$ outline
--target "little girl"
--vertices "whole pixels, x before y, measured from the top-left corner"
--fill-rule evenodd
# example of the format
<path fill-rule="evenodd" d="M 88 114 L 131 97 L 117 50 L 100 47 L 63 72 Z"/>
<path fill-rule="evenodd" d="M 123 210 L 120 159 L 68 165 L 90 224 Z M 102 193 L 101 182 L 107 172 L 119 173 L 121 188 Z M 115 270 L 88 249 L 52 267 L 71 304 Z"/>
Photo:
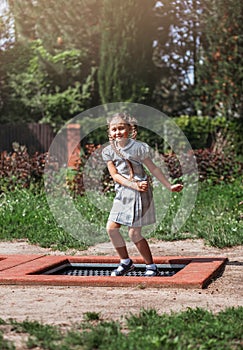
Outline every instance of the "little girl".
<path fill-rule="evenodd" d="M 159 272 L 157 267 L 154 263 L 150 248 L 147 241 L 141 234 L 141 227 L 155 223 L 155 214 L 152 190 L 145 171 L 143 165 L 169 190 L 173 192 L 179 192 L 184 187 L 180 184 L 172 185 L 168 182 L 160 169 L 153 162 L 151 158 L 149 146 L 143 142 L 136 141 L 137 129 L 137 123 L 136 119 L 125 113 L 117 113 L 108 120 L 108 132 L 110 143 L 102 152 L 103 159 L 107 164 L 109 172 L 115 183 L 115 190 L 116 194 L 107 224 L 107 231 L 114 246 L 120 258 L 120 265 L 112 272 L 111 276 L 123 276 L 134 269 L 133 261 L 129 257 L 125 242 L 119 231 L 121 225 L 127 226 L 130 238 L 134 243 L 145 261 L 146 267 L 145 277 L 158 276 Z"/>

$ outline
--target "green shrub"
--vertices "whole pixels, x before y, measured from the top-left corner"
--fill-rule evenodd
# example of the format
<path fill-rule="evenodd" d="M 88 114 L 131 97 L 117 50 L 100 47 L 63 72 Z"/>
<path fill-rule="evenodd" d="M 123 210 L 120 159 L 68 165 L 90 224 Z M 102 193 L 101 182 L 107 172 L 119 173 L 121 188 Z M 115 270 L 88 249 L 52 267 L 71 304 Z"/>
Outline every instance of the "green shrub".
<path fill-rule="evenodd" d="M 206 181 L 209 183 L 215 184 L 224 182 L 226 183 L 234 181 L 236 178 L 240 177 L 243 171 L 243 162 L 237 160 L 233 152 L 229 152 L 225 153 L 208 149 L 198 149 L 184 156 L 184 160 L 190 165 L 190 159 L 193 155 L 196 159 L 199 181 Z M 99 169 L 103 169 L 101 154 L 97 150 L 98 146 L 93 149 L 96 150 L 95 154 L 92 158 L 93 165 L 89 173 L 88 183 L 86 178 L 86 184 L 91 188 L 98 188 L 106 193 L 113 192 L 114 188 L 113 181 L 106 168 L 104 172 Z M 184 175 L 182 171 L 181 166 L 176 154 L 172 153 L 158 155 L 160 156 L 167 167 L 169 175 L 173 180 L 183 181 L 183 177 Z M 74 195 L 84 194 L 85 190 L 82 176 L 83 164 L 80 169 L 72 172 L 72 176 L 70 176 L 68 183 L 69 188 L 72 189 Z M 103 188 L 100 188 L 100 184 L 101 180 L 103 184 Z M 196 169 L 192 169 L 194 173 Z"/>
<path fill-rule="evenodd" d="M 243 143 L 242 139 L 243 129 L 243 123 L 241 119 L 228 119 L 224 117 L 214 117 L 214 118 L 206 116 L 194 116 L 182 115 L 174 118 L 175 123 L 178 125 L 188 139 L 192 148 L 195 149 L 207 148 L 212 147 L 215 143 L 219 142 L 219 135 L 223 135 L 224 139 L 227 139 L 234 148 L 236 154 L 242 154 Z"/>
<path fill-rule="evenodd" d="M 32 156 L 28 154 L 26 147 L 15 143 L 13 145 L 15 151 L 8 153 L 5 151 L 1 153 L 0 164 L 0 193 L 14 190 L 17 188 L 26 188 L 35 187 L 35 190 L 43 185 L 42 179 L 44 171 L 45 163 L 45 159 L 46 155 L 37 153 Z"/>
<path fill-rule="evenodd" d="M 243 162 L 238 161 L 234 155 L 233 152 L 229 153 L 225 153 L 216 151 L 213 151 L 209 149 L 202 149 L 198 150 L 195 150 L 194 153 L 197 162 L 199 178 L 200 181 L 204 181 L 206 180 L 214 184 L 223 182 L 227 183 L 233 181 L 237 178 L 241 176 L 243 169 Z"/>

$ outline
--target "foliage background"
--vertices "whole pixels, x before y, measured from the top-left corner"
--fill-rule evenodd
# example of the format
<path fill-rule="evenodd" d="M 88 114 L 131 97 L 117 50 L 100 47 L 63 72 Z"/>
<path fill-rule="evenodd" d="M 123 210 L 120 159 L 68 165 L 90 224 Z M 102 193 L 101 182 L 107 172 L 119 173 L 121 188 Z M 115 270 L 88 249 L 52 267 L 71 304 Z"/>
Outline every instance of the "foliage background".
<path fill-rule="evenodd" d="M 131 0 L 120 1 L 100 0 L 82 0 L 58 1 L 50 0 L 47 5 L 45 0 L 3 0 L 2 5 L 0 23 L 0 122 L 49 122 L 58 128 L 66 120 L 88 108 L 104 103 L 122 101 L 136 102 L 148 104 L 172 116 L 193 115 L 216 117 L 222 116 L 242 124 L 243 99 L 242 101 L 243 59 L 243 5 L 241 0 L 209 0 L 161 1 Z"/>
<path fill-rule="evenodd" d="M 188 138 L 197 157 L 201 179 L 210 185 L 231 184 L 242 175 L 242 161 L 243 105 L 243 3 L 239 0 L 163 0 L 159 1 L 135 0 L 72 0 L 68 1 L 22 0 L 2 0 L 0 10 L 0 125 L 8 123 L 50 123 L 56 132 L 71 118 L 92 107 L 109 102 L 125 102 L 142 103 L 156 108 L 172 117 Z M 31 156 L 24 150 L 1 154 L 0 173 L 0 194 L 12 208 L 19 205 L 20 189 L 29 190 L 28 195 L 41 193 L 45 154 Z M 92 148 L 107 141 L 106 129 L 98 129 L 86 137 L 82 145 L 84 149 L 86 142 Z M 156 148 L 160 154 L 163 150 L 163 145 L 156 135 L 145 129 L 140 132 L 141 138 Z M 179 172 L 175 174 L 176 160 L 172 153 L 166 157 L 175 181 L 181 180 Z M 79 172 L 72 185 L 74 192 L 82 193 L 82 176 Z M 229 220 L 230 232 L 241 224 L 242 214 L 237 212 L 236 219 Z M 85 126 L 93 121 L 85 118 L 81 125 L 85 133 Z M 28 232 L 32 237 L 33 231 L 32 217 Z M 235 189 L 235 203 L 232 208 L 240 203 Z M 242 188 L 240 183 L 234 185 L 240 194 Z M 6 233 L 11 225 L 11 212 Z M 222 245 L 231 243 L 228 237 Z M 212 217 L 209 226 L 213 227 L 214 221 Z M 22 208 L 18 213 L 22 220 Z M 221 224 L 216 234 L 223 229 Z M 3 222 L 7 214 L 3 211 Z M 60 233 L 55 226 L 54 231 Z"/>

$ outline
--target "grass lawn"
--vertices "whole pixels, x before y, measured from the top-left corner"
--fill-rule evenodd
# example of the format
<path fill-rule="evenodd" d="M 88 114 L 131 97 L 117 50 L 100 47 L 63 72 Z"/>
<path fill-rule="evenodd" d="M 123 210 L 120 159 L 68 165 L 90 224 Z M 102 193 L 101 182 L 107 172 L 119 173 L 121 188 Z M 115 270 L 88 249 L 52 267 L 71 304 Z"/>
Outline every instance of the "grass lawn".
<path fill-rule="evenodd" d="M 123 325 L 117 322 L 111 321 L 103 321 L 97 313 L 90 312 L 85 314 L 85 319 L 82 323 L 73 325 L 71 330 L 65 330 L 61 329 L 57 326 L 46 325 L 33 321 L 26 320 L 22 322 L 18 322 L 13 320 L 6 321 L 0 320 L 0 346 L 1 350 L 15 350 L 14 342 L 4 339 L 4 332 L 10 327 L 12 335 L 17 333 L 27 336 L 26 345 L 28 349 L 65 350 L 92 350 L 96 349 L 111 350 L 152 350 L 161 349 L 165 350 L 169 349 L 188 350 L 188 349 L 199 350 L 233 350 L 242 349 L 243 343 L 243 335 L 242 331 L 243 319 L 243 307 L 238 308 L 229 308 L 216 314 L 207 311 L 199 308 L 195 309 L 189 309 L 179 313 L 165 314 L 159 315 L 154 309 L 146 310 L 141 310 L 140 314 L 136 316 L 132 315 L 128 317 Z"/>
<path fill-rule="evenodd" d="M 172 234 L 170 231 L 171 223 L 180 200 L 182 193 L 173 193 L 171 198 L 169 210 L 164 218 L 155 231 L 149 236 L 164 240 L 175 240 L 189 238 L 203 238 L 207 244 L 220 248 L 233 246 L 243 244 L 243 222 L 242 218 L 243 206 L 241 203 L 243 196 L 243 185 L 239 178 L 237 181 L 228 184 L 212 185 L 201 183 L 199 189 L 195 206 L 190 216 L 180 231 Z M 76 239 L 71 235 L 64 231 L 56 222 L 52 215 L 47 203 L 44 191 L 38 193 L 25 189 L 21 189 L 1 194 L 0 209 L 0 240 L 27 239 L 30 243 L 37 244 L 43 247 L 51 247 L 54 249 L 64 250 L 70 248 L 79 249 L 83 249 L 87 246 L 87 242 L 83 242 Z M 107 220 L 108 212 L 103 212 L 90 202 L 86 196 L 75 198 L 75 205 L 87 222 L 92 223 L 97 229 L 98 234 L 96 242 L 108 240 L 104 228 Z M 87 227 L 87 236 L 89 236 L 89 227 Z"/>

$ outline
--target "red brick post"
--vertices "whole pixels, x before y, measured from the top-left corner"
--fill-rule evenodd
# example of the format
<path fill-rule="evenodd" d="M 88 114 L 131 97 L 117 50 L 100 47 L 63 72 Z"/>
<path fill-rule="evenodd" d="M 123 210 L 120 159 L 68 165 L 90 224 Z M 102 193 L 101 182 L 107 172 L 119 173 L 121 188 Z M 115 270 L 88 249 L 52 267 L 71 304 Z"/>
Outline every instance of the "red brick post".
<path fill-rule="evenodd" d="M 77 169 L 80 163 L 80 136 L 81 138 L 80 131 L 80 125 L 76 124 L 69 124 L 67 127 L 67 164 L 68 168 Z"/>

